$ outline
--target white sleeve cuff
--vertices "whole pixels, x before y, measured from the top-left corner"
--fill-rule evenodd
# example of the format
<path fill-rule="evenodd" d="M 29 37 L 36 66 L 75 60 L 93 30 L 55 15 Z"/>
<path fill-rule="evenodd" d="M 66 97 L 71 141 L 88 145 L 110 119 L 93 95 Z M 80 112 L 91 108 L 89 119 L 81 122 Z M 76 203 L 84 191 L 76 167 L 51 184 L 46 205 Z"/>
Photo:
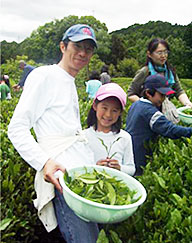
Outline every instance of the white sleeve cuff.
<path fill-rule="evenodd" d="M 121 169 L 120 170 L 125 173 L 132 176 L 134 175 L 136 170 L 134 165 L 121 165 Z"/>

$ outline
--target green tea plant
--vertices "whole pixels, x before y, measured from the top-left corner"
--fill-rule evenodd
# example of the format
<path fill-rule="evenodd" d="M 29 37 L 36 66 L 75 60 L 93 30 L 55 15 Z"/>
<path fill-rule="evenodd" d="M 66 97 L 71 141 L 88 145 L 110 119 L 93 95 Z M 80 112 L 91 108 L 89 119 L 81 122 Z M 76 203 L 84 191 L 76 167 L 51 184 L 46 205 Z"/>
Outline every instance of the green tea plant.
<path fill-rule="evenodd" d="M 101 231 L 99 237 L 98 242 L 119 243 L 181 243 L 192 242 L 192 143 L 192 139 L 181 139 L 173 140 L 164 138 L 160 138 L 158 142 L 154 147 L 154 153 L 152 163 L 150 158 L 142 176 L 136 178 L 143 184 L 147 191 L 147 199 L 130 218 L 123 222 L 118 224 L 105 225 Z M 37 216 L 37 212 L 33 205 L 33 199 L 35 198 L 34 187 L 34 178 L 35 172 L 20 156 L 14 148 L 7 136 L 7 128 L 18 100 L 20 93 L 12 93 L 13 98 L 9 101 L 2 101 L 0 118 L 1 124 L 0 128 L 1 142 L 1 148 L 0 152 L 1 158 L 1 222 L 0 226 L 2 243 L 30 243 L 35 241 L 39 243 L 44 229 Z M 86 128 L 86 121 L 88 112 L 92 104 L 91 100 L 87 100 L 84 86 L 78 88 L 82 128 Z M 192 80 L 185 80 L 181 79 L 182 84 L 191 101 L 192 99 Z M 126 92 L 131 80 L 127 78 L 117 78 L 113 80 L 120 84 Z M 125 121 L 127 112 L 131 104 L 128 100 L 122 119 L 122 126 L 125 127 Z M 182 106 L 175 98 L 171 101 L 178 107 Z M 51 241 L 56 243 L 56 238 Z M 187 126 L 181 122 L 180 125 Z"/>
<path fill-rule="evenodd" d="M 14 98 L 10 101 L 6 101 L 1 102 L 1 159 L 1 177 L 2 175 L 1 187 L 1 242 L 11 243 L 12 242 L 21 242 L 25 240 L 25 242 L 31 242 L 31 240 L 36 238 L 35 233 L 35 229 L 40 223 L 36 215 L 36 211 L 33 205 L 32 200 L 34 196 L 34 175 L 35 171 L 26 164 L 15 150 L 13 146 L 7 136 L 7 127 L 9 123 L 16 105 L 18 101 L 18 98 Z M 31 235 L 35 235 L 31 239 Z"/>
<path fill-rule="evenodd" d="M 99 138 L 98 138 L 101 142 L 105 149 L 107 153 L 107 158 L 112 159 L 113 155 L 114 157 L 116 153 L 115 151 L 112 155 L 110 154 L 112 147 L 114 144 L 115 143 L 122 138 L 120 137 L 119 137 L 111 143 L 110 146 L 108 146 L 104 143 L 103 139 Z"/>

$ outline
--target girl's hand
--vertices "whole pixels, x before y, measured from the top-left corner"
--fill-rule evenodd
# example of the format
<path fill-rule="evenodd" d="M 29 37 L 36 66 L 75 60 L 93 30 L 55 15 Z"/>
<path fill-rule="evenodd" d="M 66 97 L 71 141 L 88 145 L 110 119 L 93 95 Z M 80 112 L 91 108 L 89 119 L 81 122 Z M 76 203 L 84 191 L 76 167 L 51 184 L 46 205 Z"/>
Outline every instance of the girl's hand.
<path fill-rule="evenodd" d="M 118 161 L 113 159 L 105 158 L 107 159 L 102 159 L 97 162 L 96 164 L 101 166 L 105 166 L 119 170 L 120 170 L 120 166 Z"/>
<path fill-rule="evenodd" d="M 99 160 L 96 164 L 97 165 L 104 166 L 108 166 L 109 160 L 110 159 L 103 159 Z"/>
<path fill-rule="evenodd" d="M 120 170 L 120 166 L 118 161 L 114 159 L 107 159 L 109 160 L 108 165 L 108 167 L 113 168 L 119 170 Z"/>

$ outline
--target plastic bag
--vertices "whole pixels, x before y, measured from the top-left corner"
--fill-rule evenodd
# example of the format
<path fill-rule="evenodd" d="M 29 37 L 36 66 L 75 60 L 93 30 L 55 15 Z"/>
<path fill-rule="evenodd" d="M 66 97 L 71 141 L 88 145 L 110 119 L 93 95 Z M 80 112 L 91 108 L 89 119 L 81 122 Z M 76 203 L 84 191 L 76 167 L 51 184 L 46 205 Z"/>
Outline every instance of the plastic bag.
<path fill-rule="evenodd" d="M 177 124 L 180 120 L 179 115 L 175 106 L 170 100 L 166 97 L 163 103 L 162 104 L 162 112 L 165 116 L 167 119 L 175 124 Z"/>

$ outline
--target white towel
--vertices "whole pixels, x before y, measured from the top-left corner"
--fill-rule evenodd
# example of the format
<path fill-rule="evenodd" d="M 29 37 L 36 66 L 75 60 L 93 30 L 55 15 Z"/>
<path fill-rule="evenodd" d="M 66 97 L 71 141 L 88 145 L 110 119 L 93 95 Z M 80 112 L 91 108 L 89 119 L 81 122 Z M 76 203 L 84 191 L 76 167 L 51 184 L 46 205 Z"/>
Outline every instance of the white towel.
<path fill-rule="evenodd" d="M 53 229 L 57 227 L 57 222 L 54 209 L 53 207 L 52 200 L 55 196 L 54 187 L 54 185 L 45 181 L 43 175 L 43 170 L 37 172 L 35 178 L 35 189 L 37 196 L 37 197 L 34 201 L 34 205 L 37 209 L 38 211 L 38 215 L 44 226 L 48 232 L 52 231 Z M 38 142 L 42 149 L 47 152 L 50 157 L 50 158 L 55 159 L 56 157 L 78 141 L 87 144 L 88 142 L 85 136 L 80 133 L 79 133 L 75 136 L 66 137 L 62 136 L 48 136 L 38 139 Z"/>

